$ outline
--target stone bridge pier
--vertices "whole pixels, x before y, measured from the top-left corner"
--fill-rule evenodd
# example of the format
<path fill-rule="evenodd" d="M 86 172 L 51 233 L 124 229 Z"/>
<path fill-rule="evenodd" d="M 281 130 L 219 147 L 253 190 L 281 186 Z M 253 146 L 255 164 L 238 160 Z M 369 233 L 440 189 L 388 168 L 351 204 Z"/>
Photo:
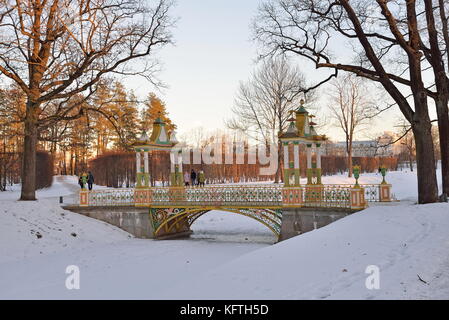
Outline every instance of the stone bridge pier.
<path fill-rule="evenodd" d="M 298 235 L 304 233 L 323 227 L 354 212 L 347 208 L 283 208 L 281 233 L 279 237 L 279 241 L 282 241 Z"/>
<path fill-rule="evenodd" d="M 180 212 L 173 214 L 171 218 L 162 215 L 167 214 L 165 210 L 131 206 L 107 207 L 90 207 L 66 206 L 62 208 L 111 224 L 118 227 L 128 232 L 138 238 L 147 239 L 174 239 L 178 238 L 189 237 L 192 232 L 190 228 L 194 221 L 209 210 L 206 210 L 187 213 Z M 265 220 L 278 218 L 277 223 L 279 223 L 278 228 L 270 228 L 273 233 L 278 236 L 278 241 L 282 241 L 298 235 L 307 232 L 320 228 L 329 224 L 352 213 L 348 208 L 283 208 L 282 211 L 272 212 L 271 216 L 265 213 Z M 167 223 L 161 226 L 162 221 L 166 221 L 172 219 Z"/>
<path fill-rule="evenodd" d="M 114 207 L 108 206 L 84 207 L 78 206 L 64 206 L 63 209 L 67 210 L 105 222 L 120 228 L 138 238 L 145 239 L 152 239 L 154 230 L 148 212 L 148 208 L 137 207 L 133 206 L 118 206 Z"/>

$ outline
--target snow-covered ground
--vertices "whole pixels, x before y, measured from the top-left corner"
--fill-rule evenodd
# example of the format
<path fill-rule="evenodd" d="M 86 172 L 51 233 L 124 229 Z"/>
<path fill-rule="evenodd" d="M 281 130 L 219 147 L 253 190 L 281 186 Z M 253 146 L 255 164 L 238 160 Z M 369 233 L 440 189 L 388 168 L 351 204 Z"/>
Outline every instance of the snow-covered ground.
<path fill-rule="evenodd" d="M 156 241 L 136 239 L 116 227 L 61 209 L 58 200 L 61 195 L 66 203 L 79 188 L 74 177 L 56 177 L 53 187 L 38 192 L 38 202 L 18 202 L 18 189 L 0 193 L 0 299 L 87 299 L 100 298 L 109 299 L 345 299 L 449 299 L 449 204 L 416 205 L 416 175 L 408 172 L 389 172 L 386 180 L 393 184 L 393 191 L 401 202 L 384 205 L 378 204 L 319 229 L 274 245 L 274 238 L 264 226 L 249 218 L 225 212 L 211 212 L 198 219 L 193 226 L 194 238 L 189 240 Z M 68 265 L 77 265 L 80 270 L 80 290 L 68 290 L 64 284 L 68 276 L 65 272 Z M 379 268 L 380 289 L 368 290 L 364 283 L 370 275 L 365 273 L 367 267 L 373 265 Z M 353 179 L 343 176 L 324 177 L 324 183 L 352 183 Z M 378 183 L 382 178 L 376 174 L 363 174 L 360 183 Z"/>

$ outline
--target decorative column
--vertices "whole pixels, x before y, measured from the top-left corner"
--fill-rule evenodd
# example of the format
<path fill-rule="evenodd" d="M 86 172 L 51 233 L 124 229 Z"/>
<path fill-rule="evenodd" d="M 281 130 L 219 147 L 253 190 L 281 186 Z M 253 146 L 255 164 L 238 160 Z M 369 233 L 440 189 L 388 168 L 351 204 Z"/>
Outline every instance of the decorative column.
<path fill-rule="evenodd" d="M 362 210 L 366 208 L 367 206 L 364 195 L 364 188 L 360 187 L 358 181 L 360 174 L 360 166 L 354 166 L 353 169 L 353 173 L 354 177 L 356 180 L 356 182 L 353 188 L 352 187 L 350 191 L 351 197 L 351 209 L 355 211 Z"/>
<path fill-rule="evenodd" d="M 321 144 L 317 143 L 315 144 L 316 150 L 316 168 L 317 184 L 322 184 L 321 179 L 322 174 L 321 163 Z"/>
<path fill-rule="evenodd" d="M 290 161 L 289 156 L 289 142 L 284 142 L 284 188 L 282 192 L 283 198 L 283 204 L 289 207 L 301 207 L 303 202 L 303 191 L 300 187 L 300 181 L 299 158 L 299 141 L 293 141 L 294 147 L 293 153 L 294 151 L 293 161 Z M 290 179 L 293 174 L 294 178 L 294 182 L 290 184 Z"/>
<path fill-rule="evenodd" d="M 183 186 L 182 164 L 182 158 L 181 151 L 177 149 L 172 149 L 170 155 L 171 168 L 170 177 L 170 185 L 175 187 L 176 186 Z"/>
<path fill-rule="evenodd" d="M 177 162 L 176 173 L 177 177 L 176 178 L 178 187 L 179 186 L 184 186 L 183 168 L 182 157 L 182 151 L 177 149 L 175 157 L 177 158 Z"/>
<path fill-rule="evenodd" d="M 379 198 L 380 202 L 390 202 L 392 201 L 391 190 L 392 185 L 390 184 L 382 184 L 379 186 L 380 196 Z"/>
<path fill-rule="evenodd" d="M 176 171 L 175 173 L 176 165 L 176 157 L 173 151 L 173 149 L 170 153 L 170 185 L 172 186 L 176 186 Z"/>
<path fill-rule="evenodd" d="M 355 211 L 362 210 L 366 208 L 367 207 L 367 203 L 364 196 L 364 189 L 359 186 L 354 186 L 354 187 L 350 189 L 350 194 L 351 200 L 350 198 L 351 209 Z"/>
<path fill-rule="evenodd" d="M 289 167 L 289 153 L 288 142 L 284 142 L 284 169 L 288 169 Z"/>
<path fill-rule="evenodd" d="M 148 150 L 144 150 L 144 185 L 145 187 L 149 187 L 149 159 L 148 155 L 149 151 Z"/>
<path fill-rule="evenodd" d="M 300 186 L 300 170 L 299 147 L 299 143 L 300 142 L 296 141 L 294 143 L 294 172 L 295 182 L 295 186 Z"/>
<path fill-rule="evenodd" d="M 79 193 L 79 203 L 80 207 L 88 207 L 89 205 L 89 191 L 85 189 L 81 189 Z"/>
<path fill-rule="evenodd" d="M 137 149 L 136 152 L 136 187 L 142 187 L 142 180 L 141 163 L 141 154 L 139 149 Z"/>
<path fill-rule="evenodd" d="M 182 175 L 183 172 L 183 168 L 182 153 L 180 150 L 178 153 L 178 157 L 179 171 Z"/>
<path fill-rule="evenodd" d="M 136 187 L 134 191 L 134 203 L 136 207 L 140 207 L 149 206 L 151 201 L 151 192 L 149 186 L 149 169 L 148 151 L 149 151 L 147 147 L 142 146 L 135 149 L 136 153 Z M 143 163 L 143 168 L 142 165 L 142 157 L 141 152 L 144 152 Z"/>
<path fill-rule="evenodd" d="M 285 187 L 289 187 L 290 185 L 290 177 L 289 158 L 289 146 L 288 142 L 284 142 L 283 144 L 284 150 L 284 185 Z"/>
<path fill-rule="evenodd" d="M 312 177 L 313 173 L 312 164 L 312 144 L 307 144 L 306 147 L 307 145 L 306 151 L 307 149 L 307 184 L 312 184 Z"/>

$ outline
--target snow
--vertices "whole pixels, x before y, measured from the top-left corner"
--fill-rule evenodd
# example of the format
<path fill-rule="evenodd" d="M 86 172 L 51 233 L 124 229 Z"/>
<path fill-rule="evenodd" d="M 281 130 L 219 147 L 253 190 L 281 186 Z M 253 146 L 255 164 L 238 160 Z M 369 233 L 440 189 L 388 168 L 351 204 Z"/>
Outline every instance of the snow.
<path fill-rule="evenodd" d="M 449 204 L 436 204 L 420 206 L 408 205 L 375 206 L 338 221 L 327 226 L 263 249 L 255 251 L 207 272 L 200 277 L 180 284 L 161 297 L 178 299 L 185 298 L 184 287 L 190 288 L 189 299 L 271 299 L 449 299 L 449 236 L 447 231 L 449 227 Z M 374 265 L 380 268 L 380 290 L 368 290 L 364 284 L 368 276 L 365 272 L 369 265 Z M 428 283 L 423 283 L 418 276 Z"/>
<path fill-rule="evenodd" d="M 189 277 L 197 277 L 206 270 L 214 268 L 234 258 L 268 245 L 255 243 L 234 243 L 214 241 L 196 240 L 160 241 L 135 239 L 125 232 L 105 223 L 66 211 L 50 200 L 39 200 L 39 203 L 2 201 L 0 236 L 0 299 L 79 299 L 158 298 L 159 294 L 170 284 L 179 283 Z M 81 290 L 67 290 L 65 286 L 65 268 L 70 265 L 78 265 L 81 273 Z M 38 239 L 35 231 L 39 231 L 43 238 Z M 77 237 L 72 236 L 73 231 Z"/>
<path fill-rule="evenodd" d="M 51 187 L 37 190 L 36 195 L 37 199 L 48 198 L 63 196 L 71 196 L 80 189 L 77 182 L 78 180 L 76 176 L 55 176 Z M 8 186 L 7 191 L 0 192 L 0 200 L 17 200 L 20 196 L 20 185 Z"/>
<path fill-rule="evenodd" d="M 367 209 L 339 220 L 327 226 L 273 245 L 275 238 L 266 227 L 247 217 L 225 212 L 211 212 L 198 219 L 192 227 L 194 231 L 193 239 L 162 241 L 135 239 L 129 234 L 111 225 L 64 210 L 58 205 L 59 196 L 73 200 L 78 188 L 76 177 L 56 177 L 52 187 L 38 192 L 38 202 L 18 202 L 20 191 L 16 187 L 11 191 L 0 193 L 0 299 L 324 299 L 449 299 L 449 204 L 416 205 L 416 174 L 408 172 L 389 172 L 386 180 L 393 184 L 393 191 L 401 201 L 388 204 L 373 204 Z M 68 265 L 77 265 L 80 269 L 80 290 L 68 290 L 65 286 Z M 380 290 L 368 290 L 365 285 L 367 277 L 366 268 L 372 264 L 380 268 Z M 324 183 L 352 183 L 353 179 L 339 175 L 324 178 Z M 379 183 L 381 177 L 376 174 L 363 174 L 360 183 Z"/>

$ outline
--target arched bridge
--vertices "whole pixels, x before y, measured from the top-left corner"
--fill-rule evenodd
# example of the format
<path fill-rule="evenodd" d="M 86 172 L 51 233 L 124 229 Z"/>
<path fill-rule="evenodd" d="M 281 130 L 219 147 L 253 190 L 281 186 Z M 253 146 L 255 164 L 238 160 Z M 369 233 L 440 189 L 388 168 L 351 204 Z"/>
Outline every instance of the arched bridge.
<path fill-rule="evenodd" d="M 281 235 L 283 218 L 288 211 L 300 209 L 333 209 L 348 212 L 352 212 L 364 209 L 367 205 L 367 201 L 391 201 L 390 185 L 363 185 L 355 187 L 351 185 L 309 185 L 290 187 L 274 184 L 256 184 L 252 185 L 211 185 L 204 187 L 158 187 L 127 189 L 101 189 L 92 191 L 80 190 L 80 207 L 127 207 L 148 208 L 152 237 L 161 239 L 190 232 L 190 226 L 202 215 L 213 210 L 225 211 L 246 216 L 256 220 L 264 225 L 278 237 Z"/>

